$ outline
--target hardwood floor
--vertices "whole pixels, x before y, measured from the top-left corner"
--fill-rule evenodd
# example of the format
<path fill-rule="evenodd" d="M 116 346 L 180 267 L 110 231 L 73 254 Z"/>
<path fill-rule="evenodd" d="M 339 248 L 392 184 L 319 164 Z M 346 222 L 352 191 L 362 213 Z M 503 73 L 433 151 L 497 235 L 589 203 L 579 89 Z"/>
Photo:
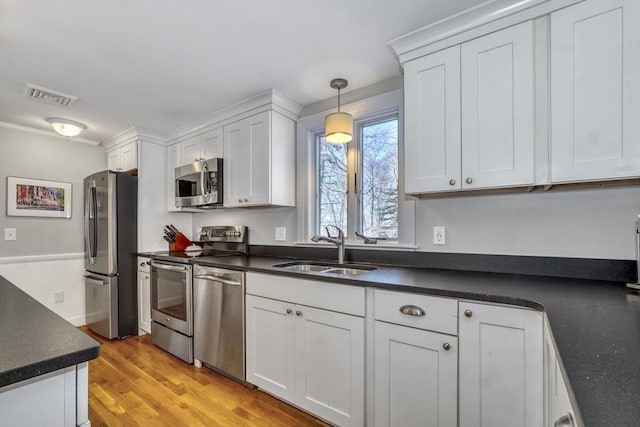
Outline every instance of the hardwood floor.
<path fill-rule="evenodd" d="M 207 368 L 197 369 L 153 345 L 149 335 L 112 341 L 106 340 L 92 333 L 85 327 L 81 327 L 83 331 L 102 344 L 100 357 L 89 362 L 89 418 L 93 427 L 112 426 L 310 426 L 327 426 L 329 425 L 258 390 L 252 390 Z"/>

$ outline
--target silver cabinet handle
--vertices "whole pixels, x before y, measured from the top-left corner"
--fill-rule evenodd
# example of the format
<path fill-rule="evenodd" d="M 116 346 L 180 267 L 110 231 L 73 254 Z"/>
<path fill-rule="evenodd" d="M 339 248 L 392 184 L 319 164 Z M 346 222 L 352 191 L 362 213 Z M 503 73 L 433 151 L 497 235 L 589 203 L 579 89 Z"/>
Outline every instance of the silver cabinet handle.
<path fill-rule="evenodd" d="M 298 310 L 296 312 L 297 317 L 298 316 L 302 316 L 302 312 Z"/>
<path fill-rule="evenodd" d="M 473 181 L 474 180 L 470 177 L 467 177 L 465 181 L 466 181 L 467 184 L 471 184 Z"/>
<path fill-rule="evenodd" d="M 557 420 L 556 421 L 555 420 L 554 427 L 574 427 L 575 425 L 573 417 L 571 413 L 567 413 L 567 414 L 562 416 Z"/>
<path fill-rule="evenodd" d="M 452 186 L 456 184 L 456 180 L 454 179 L 450 179 L 449 181 L 449 185 L 453 185 Z"/>
<path fill-rule="evenodd" d="M 443 345 L 443 349 L 447 351 L 450 350 L 451 346 L 449 343 L 444 343 Z"/>
<path fill-rule="evenodd" d="M 292 309 L 288 308 L 287 310 L 286 308 L 286 313 L 289 314 L 293 313 L 292 312 Z"/>
<path fill-rule="evenodd" d="M 470 318 L 471 318 L 473 314 L 471 310 L 468 309 L 464 311 L 464 313 L 465 317 Z"/>
<path fill-rule="evenodd" d="M 406 315 L 417 316 L 425 316 L 426 314 L 425 310 L 419 307 L 412 305 L 404 305 L 398 310 L 402 313 Z"/>

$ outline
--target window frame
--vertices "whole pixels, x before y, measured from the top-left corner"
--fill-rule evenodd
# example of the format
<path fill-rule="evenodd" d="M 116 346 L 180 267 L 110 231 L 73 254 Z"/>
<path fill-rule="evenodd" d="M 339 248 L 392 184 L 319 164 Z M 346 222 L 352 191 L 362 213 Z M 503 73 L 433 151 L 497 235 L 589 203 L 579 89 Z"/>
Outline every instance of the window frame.
<path fill-rule="evenodd" d="M 341 104 L 341 110 L 350 113 L 354 118 L 354 132 L 359 131 L 358 124 L 397 114 L 398 120 L 398 240 L 380 240 L 376 245 L 366 244 L 355 236 L 354 230 L 348 230 L 348 234 L 345 238 L 348 246 L 370 249 L 408 249 L 415 250 L 415 198 L 404 195 L 404 136 L 403 89 L 395 89 L 346 104 Z M 326 107 L 320 111 L 316 111 L 299 119 L 297 123 L 297 205 L 297 244 L 314 245 L 309 239 L 316 233 L 317 221 L 317 200 L 316 195 L 318 172 L 318 165 L 316 141 L 316 134 L 324 134 L 324 119 L 327 114 L 333 111 L 334 107 Z M 349 195 L 353 194 L 353 182 L 349 179 Z M 356 162 L 352 154 L 347 161 Z M 354 153 L 350 146 L 348 152 Z"/>

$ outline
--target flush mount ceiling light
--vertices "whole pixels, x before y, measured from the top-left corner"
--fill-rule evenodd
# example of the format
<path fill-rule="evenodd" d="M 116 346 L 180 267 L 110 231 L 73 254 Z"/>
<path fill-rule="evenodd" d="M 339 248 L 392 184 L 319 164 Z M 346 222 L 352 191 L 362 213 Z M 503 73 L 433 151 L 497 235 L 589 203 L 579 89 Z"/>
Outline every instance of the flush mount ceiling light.
<path fill-rule="evenodd" d="M 328 114 L 325 119 L 325 138 L 326 142 L 340 144 L 349 143 L 353 138 L 352 133 L 353 123 L 353 119 L 351 115 L 340 111 L 340 90 L 345 88 L 348 84 L 347 79 L 337 78 L 330 82 L 331 87 L 338 90 L 338 112 Z"/>
<path fill-rule="evenodd" d="M 87 127 L 83 124 L 75 121 L 59 118 L 46 118 L 47 122 L 49 122 L 57 133 L 63 136 L 68 137 L 74 137 L 80 134 Z"/>

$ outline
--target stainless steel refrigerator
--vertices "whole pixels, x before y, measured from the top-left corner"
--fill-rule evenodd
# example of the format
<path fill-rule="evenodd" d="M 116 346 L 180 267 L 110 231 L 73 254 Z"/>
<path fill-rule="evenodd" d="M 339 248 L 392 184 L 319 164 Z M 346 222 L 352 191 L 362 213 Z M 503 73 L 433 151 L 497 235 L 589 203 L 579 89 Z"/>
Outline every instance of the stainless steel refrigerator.
<path fill-rule="evenodd" d="M 137 270 L 136 266 L 137 254 L 137 176 L 109 171 L 97 172 L 85 178 L 83 187 L 84 199 L 85 271 L 86 310 L 88 326 L 91 330 L 107 339 L 122 338 L 137 334 Z"/>

